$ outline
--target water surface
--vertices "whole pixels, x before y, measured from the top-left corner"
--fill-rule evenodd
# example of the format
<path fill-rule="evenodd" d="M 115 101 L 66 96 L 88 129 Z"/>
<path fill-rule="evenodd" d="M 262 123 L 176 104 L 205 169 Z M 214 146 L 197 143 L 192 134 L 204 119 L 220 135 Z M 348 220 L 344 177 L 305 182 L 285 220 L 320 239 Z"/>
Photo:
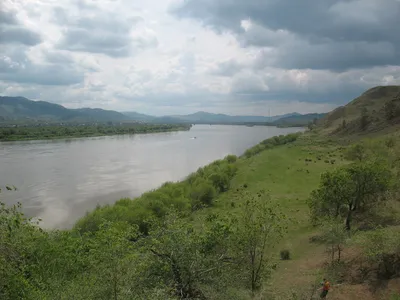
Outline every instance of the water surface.
<path fill-rule="evenodd" d="M 49 228 L 63 228 L 72 226 L 74 222 L 98 204 L 112 203 L 123 197 L 136 197 L 147 191 L 158 187 L 164 182 L 181 180 L 200 167 L 229 154 L 240 155 L 248 148 L 269 137 L 304 130 L 300 128 L 281 128 L 261 126 L 248 127 L 244 126 L 204 125 L 194 125 L 190 131 L 148 134 L 86 138 L 63 140 L 11 142 L 0 143 L 0 185 L 10 184 L 17 187 L 19 191 L 2 193 L 0 199 L 8 204 L 19 202 L 23 203 L 23 210 L 27 215 L 43 218 L 42 226 Z"/>

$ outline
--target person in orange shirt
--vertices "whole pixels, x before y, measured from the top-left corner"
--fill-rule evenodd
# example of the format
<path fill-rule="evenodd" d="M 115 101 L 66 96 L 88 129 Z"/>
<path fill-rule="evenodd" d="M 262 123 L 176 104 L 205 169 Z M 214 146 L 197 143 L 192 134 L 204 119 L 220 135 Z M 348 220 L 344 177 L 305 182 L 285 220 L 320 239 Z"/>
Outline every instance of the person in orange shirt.
<path fill-rule="evenodd" d="M 325 278 L 324 277 L 322 284 L 323 288 L 322 286 L 322 293 L 321 291 L 320 298 L 322 299 L 326 299 L 326 297 L 330 289 L 330 282 Z"/>

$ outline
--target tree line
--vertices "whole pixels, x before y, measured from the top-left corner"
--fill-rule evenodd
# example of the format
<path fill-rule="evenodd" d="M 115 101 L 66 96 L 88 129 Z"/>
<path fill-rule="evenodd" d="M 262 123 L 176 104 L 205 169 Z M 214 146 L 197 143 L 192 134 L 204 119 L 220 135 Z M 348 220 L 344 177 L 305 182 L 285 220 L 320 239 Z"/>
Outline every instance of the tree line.
<path fill-rule="evenodd" d="M 148 133 L 163 132 L 183 130 L 189 130 L 191 125 L 173 124 L 138 124 L 126 123 L 119 125 L 106 124 L 94 125 L 70 125 L 66 126 L 62 125 L 11 127 L 0 127 L 0 141 L 29 140 L 45 139 L 68 138 L 86 137 L 97 136 L 116 135 L 131 134 Z"/>

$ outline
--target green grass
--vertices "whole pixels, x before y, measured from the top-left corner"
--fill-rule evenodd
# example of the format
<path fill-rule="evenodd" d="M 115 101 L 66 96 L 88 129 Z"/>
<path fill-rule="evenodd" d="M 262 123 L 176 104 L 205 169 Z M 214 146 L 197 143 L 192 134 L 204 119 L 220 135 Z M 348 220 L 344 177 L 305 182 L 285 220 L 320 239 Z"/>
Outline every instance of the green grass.
<path fill-rule="evenodd" d="M 293 144 L 289 144 L 266 150 L 250 158 L 240 159 L 237 163 L 238 171 L 231 183 L 231 189 L 226 193 L 221 195 L 217 202 L 216 207 L 211 209 L 218 209 L 222 210 L 229 209 L 236 190 L 246 184 L 249 192 L 256 193 L 261 190 L 265 190 L 271 197 L 272 201 L 278 202 L 286 214 L 301 222 L 307 220 L 308 216 L 308 210 L 306 201 L 311 191 L 317 187 L 322 173 L 338 166 L 346 162 L 340 156 L 342 150 L 338 150 L 339 146 L 322 146 L 320 143 L 310 144 L 303 138 L 302 138 Z M 330 161 L 334 159 L 334 165 Z M 324 162 L 328 159 L 329 163 Z"/>
<path fill-rule="evenodd" d="M 318 187 L 321 174 L 348 162 L 341 157 L 344 151 L 343 147 L 336 143 L 323 138 L 317 139 L 311 135 L 304 135 L 292 144 L 288 144 L 265 150 L 256 155 L 249 158 L 242 158 L 237 161 L 238 170 L 231 183 L 231 187 L 228 192 L 220 195 L 215 202 L 215 206 L 203 210 L 196 213 L 198 217 L 211 213 L 223 213 L 229 211 L 237 210 L 241 201 L 237 191 L 247 184 L 247 189 L 251 194 L 255 194 L 261 190 L 265 190 L 270 196 L 271 201 L 278 203 L 281 209 L 289 218 L 288 231 L 281 243 L 275 247 L 274 257 L 278 259 L 280 250 L 289 249 L 292 260 L 280 262 L 278 268 L 269 283 L 274 295 L 284 298 L 290 296 L 287 286 L 287 276 L 298 276 L 300 289 L 306 280 L 313 282 L 320 272 L 318 268 L 311 270 L 301 266 L 307 257 L 312 257 L 317 253 L 323 253 L 323 246 L 310 243 L 308 238 L 316 233 L 316 229 L 311 226 L 309 220 L 309 212 L 307 200 L 312 190 Z M 333 158 L 335 163 L 330 163 Z M 305 288 L 309 290 L 309 285 Z"/>

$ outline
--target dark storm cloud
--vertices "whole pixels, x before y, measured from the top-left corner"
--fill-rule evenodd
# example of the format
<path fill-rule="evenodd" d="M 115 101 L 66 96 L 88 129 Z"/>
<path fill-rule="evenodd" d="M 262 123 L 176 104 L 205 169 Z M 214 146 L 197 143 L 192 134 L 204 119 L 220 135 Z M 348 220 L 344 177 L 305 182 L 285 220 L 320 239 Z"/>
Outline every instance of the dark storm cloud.
<path fill-rule="evenodd" d="M 18 22 L 16 18 L 15 19 L 15 15 L 10 12 L 3 11 L 0 6 L 0 24 L 14 25 L 18 24 Z"/>
<path fill-rule="evenodd" d="M 130 36 L 130 32 L 133 26 L 137 24 L 142 19 L 139 17 L 132 17 L 127 19 L 121 18 L 117 15 L 103 11 L 96 7 L 90 6 L 84 6 L 84 10 L 91 13 L 86 16 L 80 16 L 76 18 L 67 14 L 63 9 L 57 7 L 54 11 L 56 21 L 65 28 L 63 32 L 63 37 L 58 45 L 58 48 L 73 51 L 96 53 L 101 53 L 113 57 L 126 57 L 130 55 L 132 51 L 149 47 L 153 47 L 157 45 L 157 41 L 155 38 L 150 40 L 143 38 L 138 38 L 134 39 Z M 81 9 L 82 1 L 78 7 Z"/>
<path fill-rule="evenodd" d="M 23 25 L 19 23 L 16 17 L 16 13 L 13 11 L 3 11 L 0 5 L 0 44 L 21 44 L 31 46 L 41 43 L 41 36 L 37 33 L 27 28 Z"/>
<path fill-rule="evenodd" d="M 11 49 L 0 58 L 0 81 L 11 82 L 26 84 L 51 85 L 73 85 L 82 82 L 84 78 L 83 73 L 75 69 L 72 65 L 64 63 L 62 64 L 53 63 L 43 64 L 35 64 L 27 57 L 25 52 L 21 49 L 17 50 Z"/>
<path fill-rule="evenodd" d="M 400 25 L 400 0 L 326 0 L 322 1 L 308 0 L 253 0 L 243 1 L 221 0 L 185 0 L 181 6 L 174 9 L 173 13 L 181 17 L 192 18 L 199 20 L 205 25 L 219 31 L 227 30 L 235 33 L 244 46 L 271 47 L 275 48 L 277 53 L 273 53 L 266 63 L 285 68 L 309 68 L 339 70 L 353 68 L 363 68 L 372 66 L 393 65 L 398 65 L 400 61 L 400 36 L 397 29 Z M 241 25 L 242 20 L 251 20 L 251 25 L 246 31 Z M 341 56 L 333 59 L 332 56 Z"/>
<path fill-rule="evenodd" d="M 31 46 L 35 45 L 40 43 L 41 41 L 40 35 L 32 31 L 22 28 L 14 27 L 16 28 L 0 28 L 0 44 L 5 44 L 18 43 Z"/>
<path fill-rule="evenodd" d="M 84 29 L 69 29 L 64 32 L 64 37 L 62 41 L 58 46 L 59 48 L 68 50 L 73 51 L 88 52 L 93 53 L 102 53 L 114 57 L 124 57 L 129 56 L 131 49 L 131 42 L 130 38 L 125 35 L 120 35 L 108 32 L 104 33 L 94 33 L 88 30 Z"/>

